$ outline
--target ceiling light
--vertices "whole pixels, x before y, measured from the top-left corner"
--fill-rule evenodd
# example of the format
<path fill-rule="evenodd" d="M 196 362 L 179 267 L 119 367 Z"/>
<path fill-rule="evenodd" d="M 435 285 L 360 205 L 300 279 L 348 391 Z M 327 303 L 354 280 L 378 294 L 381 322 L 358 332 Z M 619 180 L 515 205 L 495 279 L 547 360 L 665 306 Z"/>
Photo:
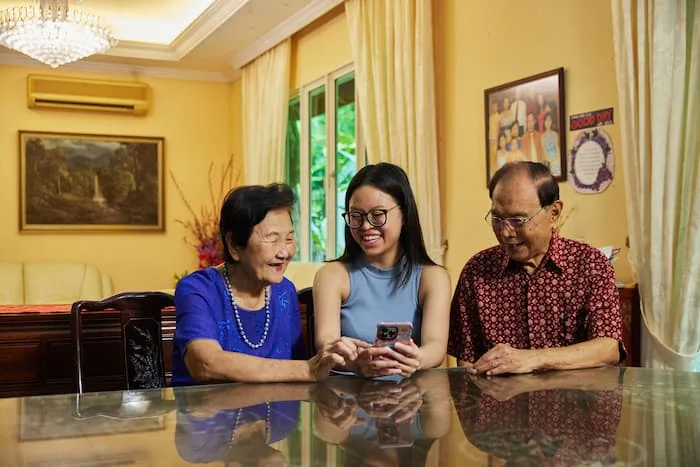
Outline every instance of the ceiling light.
<path fill-rule="evenodd" d="M 109 28 L 105 25 L 100 16 L 69 8 L 69 0 L 33 0 L 30 5 L 18 6 L 0 11 L 0 44 L 17 51 L 54 68 L 86 57 L 97 53 L 101 53 L 116 45 L 118 41 L 113 36 Z"/>

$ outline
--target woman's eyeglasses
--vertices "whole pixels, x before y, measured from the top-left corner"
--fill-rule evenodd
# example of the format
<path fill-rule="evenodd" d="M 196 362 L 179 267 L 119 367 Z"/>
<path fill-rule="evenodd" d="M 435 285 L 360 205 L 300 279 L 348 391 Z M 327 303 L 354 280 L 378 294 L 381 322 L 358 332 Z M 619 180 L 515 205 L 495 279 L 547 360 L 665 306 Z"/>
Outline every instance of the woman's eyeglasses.
<path fill-rule="evenodd" d="M 343 213 L 342 216 L 347 226 L 352 229 L 359 229 L 363 224 L 365 218 L 369 224 L 374 227 L 380 227 L 386 224 L 387 220 L 387 213 L 399 206 L 397 205 L 393 206 L 393 207 L 385 209 L 373 209 L 366 213 L 355 211 L 351 211 Z"/>

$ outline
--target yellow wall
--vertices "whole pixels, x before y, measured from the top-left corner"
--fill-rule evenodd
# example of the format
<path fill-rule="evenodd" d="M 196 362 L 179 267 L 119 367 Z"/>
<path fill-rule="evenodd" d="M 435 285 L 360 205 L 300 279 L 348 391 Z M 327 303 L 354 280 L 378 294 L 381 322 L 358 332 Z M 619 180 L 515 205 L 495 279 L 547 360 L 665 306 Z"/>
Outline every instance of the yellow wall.
<path fill-rule="evenodd" d="M 610 6 L 607 0 L 576 2 L 556 0 L 535 0 L 527 3 L 505 0 L 437 0 L 435 24 L 442 50 L 442 67 L 437 74 L 437 84 L 444 99 L 439 109 L 444 163 L 444 216 L 449 247 L 446 263 L 455 281 L 466 259 L 479 250 L 495 243 L 491 228 L 481 219 L 490 207 L 485 182 L 485 155 L 484 89 L 559 67 L 565 67 L 566 115 L 617 105 L 617 97 Z M 617 125 L 605 127 L 617 152 L 614 182 L 606 191 L 597 195 L 583 195 L 575 192 L 568 181 L 559 185 L 565 210 L 575 207 L 576 211 L 563 228 L 563 235 L 599 246 L 609 245 L 624 246 L 627 233 L 625 214 L 624 182 L 622 178 L 619 129 Z M 616 265 L 618 279 L 629 283 L 632 279 L 625 250 Z M 568 134 L 568 147 L 573 143 L 572 135 Z"/>
<path fill-rule="evenodd" d="M 508 0 L 434 0 L 434 22 L 436 49 L 436 83 L 444 229 L 449 243 L 446 264 L 455 283 L 464 262 L 474 253 L 496 243 L 491 228 L 481 220 L 491 205 L 485 185 L 484 126 L 483 97 L 484 89 L 559 67 L 565 67 L 566 115 L 617 105 L 610 8 L 608 0 L 596 0 L 584 3 L 555 0 L 536 0 L 532 2 L 516 2 Z M 583 195 L 574 191 L 569 182 L 559 184 L 565 211 L 575 209 L 562 231 L 563 235 L 599 246 L 611 245 L 623 248 L 627 232 L 625 214 L 624 187 L 619 151 L 616 155 L 615 179 L 607 191 L 597 195 Z M 295 89 L 351 61 L 352 56 L 344 11 L 340 8 L 311 25 L 294 38 L 291 89 Z M 616 266 L 617 279 L 626 283 L 633 281 L 624 247 Z M 613 142 L 613 150 L 619 150 L 619 128 L 614 125 L 605 127 Z M 534 15 L 537 10 L 543 21 L 524 20 Z M 572 135 L 567 134 L 567 146 L 573 143 Z"/>
<path fill-rule="evenodd" d="M 197 209 L 207 200 L 207 169 L 211 161 L 226 161 L 232 149 L 232 125 L 238 125 L 230 116 L 234 104 L 229 84 L 138 77 L 152 87 L 154 99 L 153 111 L 145 117 L 79 112 L 29 110 L 26 104 L 26 76 L 30 73 L 51 74 L 48 69 L 1 66 L 0 71 L 0 190 L 2 221 L 0 225 L 0 261 L 73 261 L 94 263 L 112 277 L 115 291 L 156 289 L 173 287 L 172 274 L 196 267 L 196 252 L 183 242 L 184 229 L 175 219 L 188 219 L 188 214 L 167 173 L 172 170 L 183 188 L 190 203 Z M 22 130 L 165 137 L 165 233 L 62 233 L 18 234 L 19 177 L 18 130 Z M 99 79 L 131 80 L 129 75 L 88 74 L 71 71 L 59 72 L 68 76 L 87 76 Z"/>
<path fill-rule="evenodd" d="M 291 89 L 296 90 L 300 87 L 352 62 L 352 53 L 349 40 L 346 17 L 342 5 L 322 17 L 295 35 L 292 41 L 292 50 Z"/>
<path fill-rule="evenodd" d="M 243 167 L 243 136 L 242 93 L 242 80 L 239 79 L 231 84 L 230 105 L 230 115 L 231 119 L 230 126 L 231 132 L 230 137 L 231 145 L 231 149 L 234 159 L 234 165 L 239 176 L 239 184 L 244 180 Z"/>

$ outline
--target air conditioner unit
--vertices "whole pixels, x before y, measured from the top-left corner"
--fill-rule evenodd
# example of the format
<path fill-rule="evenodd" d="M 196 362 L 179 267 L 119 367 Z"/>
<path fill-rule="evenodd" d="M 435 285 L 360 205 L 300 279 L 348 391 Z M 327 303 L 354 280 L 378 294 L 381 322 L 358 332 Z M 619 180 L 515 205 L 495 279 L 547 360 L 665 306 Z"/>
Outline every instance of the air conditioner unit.
<path fill-rule="evenodd" d="M 135 115 L 144 115 L 148 112 L 150 101 L 150 87 L 145 83 L 96 80 L 36 75 L 29 75 L 27 84 L 28 100 L 28 108 L 41 108 L 64 109 L 125 113 Z"/>

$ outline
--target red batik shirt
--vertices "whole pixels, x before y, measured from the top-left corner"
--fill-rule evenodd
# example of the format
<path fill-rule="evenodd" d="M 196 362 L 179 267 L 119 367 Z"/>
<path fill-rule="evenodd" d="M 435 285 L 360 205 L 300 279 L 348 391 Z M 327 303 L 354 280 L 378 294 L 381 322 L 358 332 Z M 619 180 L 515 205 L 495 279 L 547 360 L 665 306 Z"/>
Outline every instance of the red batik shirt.
<path fill-rule="evenodd" d="M 619 297 L 614 278 L 614 270 L 600 251 L 586 244 L 563 238 L 553 233 L 549 249 L 538 268 L 531 275 L 518 263 L 509 259 L 500 246 L 493 247 L 478 253 L 464 266 L 452 301 L 448 353 L 459 360 L 475 362 L 489 349 L 500 343 L 506 343 L 518 349 L 535 349 L 567 346 L 601 337 L 613 338 L 620 342 L 620 361 L 626 357 L 622 341 L 622 327 Z"/>

